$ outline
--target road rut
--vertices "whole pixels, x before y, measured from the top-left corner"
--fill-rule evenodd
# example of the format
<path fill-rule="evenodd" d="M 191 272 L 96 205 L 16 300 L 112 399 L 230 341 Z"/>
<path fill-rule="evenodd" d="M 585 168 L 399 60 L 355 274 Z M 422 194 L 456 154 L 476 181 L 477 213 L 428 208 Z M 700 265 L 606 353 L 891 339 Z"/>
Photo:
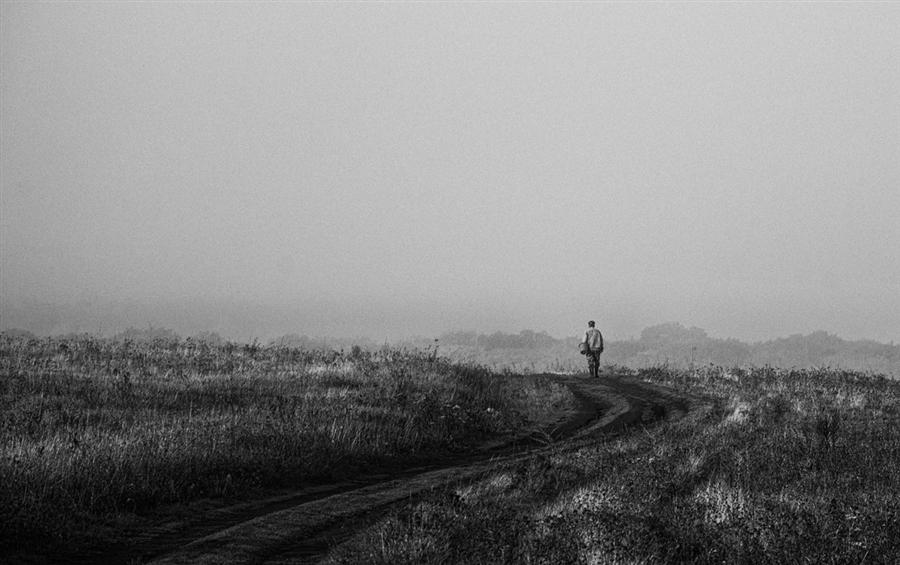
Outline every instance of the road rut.
<path fill-rule="evenodd" d="M 576 401 L 575 406 L 550 425 L 501 444 L 489 445 L 465 455 L 441 459 L 393 473 L 364 475 L 338 484 L 303 489 L 264 499 L 209 511 L 198 517 L 156 528 L 133 539 L 128 547 L 108 548 L 81 557 L 92 563 L 151 563 L 160 565 L 179 564 L 226 564 L 230 565 L 300 563 L 314 562 L 331 548 L 400 505 L 407 504 L 431 490 L 473 480 L 500 462 L 524 461 L 549 449 L 578 449 L 632 426 L 679 418 L 702 403 L 703 399 L 684 397 L 664 387 L 624 375 L 612 375 L 590 380 L 586 375 L 566 376 L 547 375 L 572 389 Z"/>

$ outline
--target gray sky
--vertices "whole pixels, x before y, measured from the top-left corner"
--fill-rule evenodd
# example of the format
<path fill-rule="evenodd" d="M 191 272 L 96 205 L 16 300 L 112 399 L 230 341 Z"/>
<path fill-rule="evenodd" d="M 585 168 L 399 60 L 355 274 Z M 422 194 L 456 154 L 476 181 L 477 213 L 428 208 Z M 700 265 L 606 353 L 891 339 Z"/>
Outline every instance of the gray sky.
<path fill-rule="evenodd" d="M 3 2 L 0 9 L 0 292 L 4 300 L 160 300 L 245 302 L 309 312 L 309 321 L 298 320 L 298 332 L 400 336 L 456 329 L 517 331 L 526 328 L 573 336 L 593 317 L 613 336 L 636 335 L 644 326 L 671 320 L 702 327 L 715 336 L 761 339 L 822 329 L 849 338 L 900 340 L 900 8 L 897 3 L 341 3 Z"/>

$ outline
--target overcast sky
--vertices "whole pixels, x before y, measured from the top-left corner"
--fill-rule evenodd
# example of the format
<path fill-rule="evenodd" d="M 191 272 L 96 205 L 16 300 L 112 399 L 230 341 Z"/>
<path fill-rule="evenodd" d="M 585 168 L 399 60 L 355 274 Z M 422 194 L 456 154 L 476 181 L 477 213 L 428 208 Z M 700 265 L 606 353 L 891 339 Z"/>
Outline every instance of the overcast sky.
<path fill-rule="evenodd" d="M 301 332 L 392 337 L 457 329 L 517 332 L 524 328 L 575 336 L 592 319 L 613 336 L 637 335 L 644 326 L 669 321 L 702 327 L 714 336 L 760 339 L 824 329 L 845 338 L 900 339 L 900 3 L 521 3 L 3 2 L 0 6 L 0 289 L 3 300 L 157 300 L 250 303 L 311 313 Z"/>

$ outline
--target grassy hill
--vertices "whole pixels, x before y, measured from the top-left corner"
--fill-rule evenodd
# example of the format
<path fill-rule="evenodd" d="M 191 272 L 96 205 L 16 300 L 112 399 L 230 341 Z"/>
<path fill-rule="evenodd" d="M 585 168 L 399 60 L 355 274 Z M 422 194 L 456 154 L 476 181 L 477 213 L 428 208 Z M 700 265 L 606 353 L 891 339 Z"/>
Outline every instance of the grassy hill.
<path fill-rule="evenodd" d="M 896 564 L 900 558 L 900 382 L 846 371 L 756 369 L 748 371 L 708 367 L 690 372 L 658 367 L 639 371 L 639 377 L 708 398 L 708 407 L 681 419 L 621 434 L 572 451 L 565 444 L 522 465 L 499 465 L 475 483 L 451 487 L 392 514 L 332 553 L 325 563 L 422 564 L 452 563 L 639 564 L 662 563 L 719 564 L 845 563 Z"/>
<path fill-rule="evenodd" d="M 352 476 L 357 468 L 369 469 L 462 449 L 478 439 L 515 430 L 555 412 L 572 400 L 567 388 L 540 377 L 504 376 L 478 366 L 455 363 L 428 352 L 387 349 L 376 352 L 306 350 L 289 347 L 179 340 L 165 333 L 153 340 L 42 339 L 0 338 L 0 549 L 89 542 L 112 534 L 163 504 L 186 504 L 205 498 L 231 498 L 299 482 L 329 482 L 335 473 Z"/>

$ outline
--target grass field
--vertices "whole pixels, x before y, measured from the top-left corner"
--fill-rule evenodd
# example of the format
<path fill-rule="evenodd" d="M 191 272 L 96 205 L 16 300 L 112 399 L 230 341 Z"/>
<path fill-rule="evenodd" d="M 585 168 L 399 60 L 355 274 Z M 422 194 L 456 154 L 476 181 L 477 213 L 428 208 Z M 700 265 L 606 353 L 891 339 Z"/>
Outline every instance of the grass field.
<path fill-rule="evenodd" d="M 900 564 L 900 383 L 882 377 L 830 370 L 795 371 L 764 368 L 741 370 L 711 367 L 687 372 L 658 367 L 640 372 L 642 378 L 710 398 L 710 406 L 678 421 L 630 431 L 582 449 L 560 447 L 521 464 L 496 467 L 474 483 L 444 489 L 391 515 L 331 552 L 325 563 L 435 564 L 440 563 L 530 563 L 563 564 L 739 563 Z"/>
<path fill-rule="evenodd" d="M 269 346 L 227 344 L 217 345 L 177 340 L 137 343 L 85 338 L 71 341 L 0 339 L 0 549 L 92 542 L 111 535 L 162 504 L 187 503 L 204 498 L 226 498 L 311 482 L 340 480 L 364 468 L 394 465 L 409 459 L 462 448 L 479 438 L 518 429 L 572 401 L 568 390 L 545 379 L 495 373 L 478 366 L 449 362 L 430 351 L 328 352 Z"/>

